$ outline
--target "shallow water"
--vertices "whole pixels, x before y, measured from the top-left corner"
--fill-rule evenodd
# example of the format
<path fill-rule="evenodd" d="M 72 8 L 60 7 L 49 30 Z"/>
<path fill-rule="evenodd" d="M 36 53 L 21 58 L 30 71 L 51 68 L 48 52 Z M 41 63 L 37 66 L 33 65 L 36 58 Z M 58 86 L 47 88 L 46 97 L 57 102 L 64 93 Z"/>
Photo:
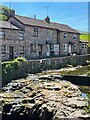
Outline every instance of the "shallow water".
<path fill-rule="evenodd" d="M 90 86 L 79 86 L 82 93 L 82 97 L 86 98 L 87 97 L 90 101 Z"/>
<path fill-rule="evenodd" d="M 87 96 L 88 98 L 87 93 L 82 93 L 82 97 L 85 98 L 87 98 Z"/>

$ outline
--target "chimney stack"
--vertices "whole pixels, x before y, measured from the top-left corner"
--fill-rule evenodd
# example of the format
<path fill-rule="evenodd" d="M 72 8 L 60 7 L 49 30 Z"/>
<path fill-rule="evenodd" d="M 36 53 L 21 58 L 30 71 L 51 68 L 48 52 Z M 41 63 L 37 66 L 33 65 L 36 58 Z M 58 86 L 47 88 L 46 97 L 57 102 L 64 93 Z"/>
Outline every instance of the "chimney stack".
<path fill-rule="evenodd" d="M 13 16 L 14 18 L 15 14 L 15 12 L 12 8 L 11 12 L 11 16 Z"/>
<path fill-rule="evenodd" d="M 34 19 L 36 19 L 36 15 L 34 15 Z"/>
<path fill-rule="evenodd" d="M 45 19 L 46 22 L 50 24 L 50 19 L 48 15 Z"/>

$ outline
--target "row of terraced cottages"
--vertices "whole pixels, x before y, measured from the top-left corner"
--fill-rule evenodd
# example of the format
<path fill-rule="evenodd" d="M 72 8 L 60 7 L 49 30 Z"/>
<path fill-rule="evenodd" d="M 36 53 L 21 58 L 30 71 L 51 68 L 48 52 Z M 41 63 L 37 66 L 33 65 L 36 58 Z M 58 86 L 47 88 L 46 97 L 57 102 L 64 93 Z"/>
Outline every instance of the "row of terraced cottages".
<path fill-rule="evenodd" d="M 7 20 L 9 21 L 0 21 L 0 39 L 1 53 L 2 61 L 16 58 L 20 56 L 22 56 L 28 59 L 39 58 L 54 57 L 63 56 L 67 56 L 75 53 L 76 54 L 87 54 L 87 42 L 85 41 L 81 41 L 80 38 L 80 33 L 67 25 L 58 23 L 51 22 L 49 17 L 48 16 L 44 19 L 46 20 L 39 20 L 35 18 L 31 18 L 17 15 L 16 16 L 14 11 L 13 13 L 9 19 Z"/>

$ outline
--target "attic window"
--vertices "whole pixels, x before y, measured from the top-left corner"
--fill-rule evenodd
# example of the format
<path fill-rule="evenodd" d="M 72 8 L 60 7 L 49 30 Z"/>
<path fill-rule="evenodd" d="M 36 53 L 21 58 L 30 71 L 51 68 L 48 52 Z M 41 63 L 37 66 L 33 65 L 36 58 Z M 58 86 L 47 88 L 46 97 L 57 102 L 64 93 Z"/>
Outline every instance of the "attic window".
<path fill-rule="evenodd" d="M 67 33 L 64 33 L 64 39 L 68 38 L 67 37 Z"/>
<path fill-rule="evenodd" d="M 0 38 L 3 39 L 5 38 L 5 31 L 0 31 Z"/>
<path fill-rule="evenodd" d="M 77 38 L 77 34 L 74 34 L 73 37 L 73 39 L 76 39 Z"/>
<path fill-rule="evenodd" d="M 23 32 L 19 32 L 19 40 L 24 40 L 24 33 Z"/>
<path fill-rule="evenodd" d="M 33 32 L 34 37 L 38 37 L 38 28 L 34 27 L 36 28 L 33 28 L 33 30 L 34 34 Z"/>

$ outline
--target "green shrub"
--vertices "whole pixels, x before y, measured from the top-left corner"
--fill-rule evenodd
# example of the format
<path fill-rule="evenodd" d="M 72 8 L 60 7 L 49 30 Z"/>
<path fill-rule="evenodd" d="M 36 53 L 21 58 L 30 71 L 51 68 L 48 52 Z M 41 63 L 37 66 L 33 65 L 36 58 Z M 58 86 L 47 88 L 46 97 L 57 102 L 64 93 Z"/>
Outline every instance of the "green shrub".
<path fill-rule="evenodd" d="M 15 61 L 24 62 L 28 61 L 26 59 L 22 57 L 19 57 L 15 59 Z"/>
<path fill-rule="evenodd" d="M 87 73 L 87 74 L 90 78 L 90 69 Z"/>
<path fill-rule="evenodd" d="M 18 58 L 12 61 L 4 62 L 2 64 L 2 84 L 4 85 L 8 83 L 13 79 L 17 79 L 23 77 L 25 77 L 27 75 L 28 71 L 28 63 L 26 59 L 21 57 Z"/>
<path fill-rule="evenodd" d="M 7 19 L 8 18 L 4 15 L 0 14 L 0 20 L 6 21 Z"/>

